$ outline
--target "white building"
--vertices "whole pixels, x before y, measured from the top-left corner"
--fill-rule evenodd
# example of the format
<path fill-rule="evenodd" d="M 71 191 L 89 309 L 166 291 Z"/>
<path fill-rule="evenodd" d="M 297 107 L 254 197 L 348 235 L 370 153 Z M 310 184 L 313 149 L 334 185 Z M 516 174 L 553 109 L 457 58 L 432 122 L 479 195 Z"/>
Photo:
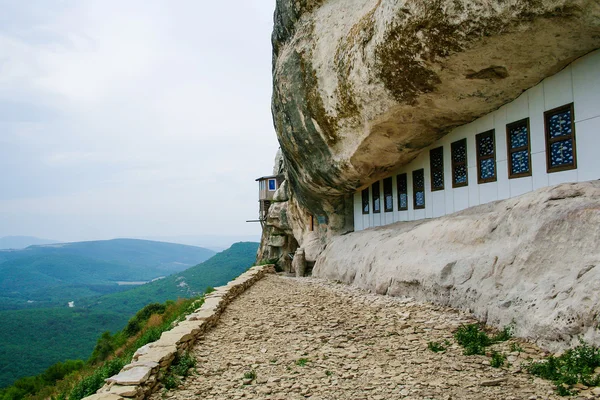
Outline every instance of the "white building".
<path fill-rule="evenodd" d="M 560 72 L 548 78 L 497 110 L 456 129 L 424 150 L 417 158 L 391 175 L 354 194 L 354 217 L 355 231 L 396 222 L 438 217 L 481 204 L 517 196 L 544 187 L 567 182 L 576 182 L 600 179 L 600 49 L 577 60 Z"/>

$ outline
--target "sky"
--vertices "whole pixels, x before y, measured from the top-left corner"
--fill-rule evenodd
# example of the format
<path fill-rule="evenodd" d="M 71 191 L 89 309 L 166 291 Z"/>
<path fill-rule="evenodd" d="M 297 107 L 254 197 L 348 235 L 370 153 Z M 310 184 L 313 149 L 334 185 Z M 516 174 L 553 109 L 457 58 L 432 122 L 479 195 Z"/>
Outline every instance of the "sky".
<path fill-rule="evenodd" d="M 0 236 L 27 235 L 66 241 L 106 239 L 118 237 L 162 237 L 196 235 L 260 235 L 260 224 L 244 222 L 258 216 L 258 176 L 270 175 L 278 146 L 270 112 L 271 82 L 271 32 L 275 0 L 179 1 L 149 0 L 0 0 L 0 123 Z"/>

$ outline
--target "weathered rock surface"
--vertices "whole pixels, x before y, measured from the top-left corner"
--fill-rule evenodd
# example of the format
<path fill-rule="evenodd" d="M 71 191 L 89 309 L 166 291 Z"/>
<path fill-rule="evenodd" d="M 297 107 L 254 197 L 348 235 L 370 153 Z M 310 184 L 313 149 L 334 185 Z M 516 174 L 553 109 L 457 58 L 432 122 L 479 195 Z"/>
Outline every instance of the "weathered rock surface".
<path fill-rule="evenodd" d="M 567 184 L 546 188 L 515 198 L 479 206 L 443 218 L 400 223 L 354 233 L 334 238 L 317 260 L 313 275 L 343 281 L 374 292 L 396 296 L 406 296 L 472 311 L 477 318 L 499 327 L 515 322 L 517 335 L 529 338 L 552 349 L 558 349 L 577 342 L 577 336 L 600 346 L 600 291 L 600 180 L 586 183 Z"/>
<path fill-rule="evenodd" d="M 347 228 L 346 212 L 342 198 L 360 187 L 389 174 L 394 169 L 410 161 L 424 148 L 455 127 L 473 120 L 516 98 L 521 92 L 561 69 L 576 58 L 600 47 L 600 2 L 587 0 L 433 0 L 277 0 L 273 36 L 274 56 L 273 69 L 274 77 L 273 112 L 275 126 L 284 156 L 289 183 L 299 202 L 314 214 L 329 216 L 329 228 L 339 232 Z"/>
<path fill-rule="evenodd" d="M 470 316 L 445 307 L 415 302 L 411 299 L 375 295 L 347 286 L 312 278 L 287 278 L 271 275 L 256 284 L 233 302 L 223 314 L 217 326 L 196 344 L 193 351 L 198 361 L 195 375 L 189 376 L 179 388 L 152 396 L 153 400 L 163 399 L 186 400 L 191 398 L 214 399 L 371 399 L 375 400 L 400 399 L 474 399 L 560 399 L 553 392 L 551 382 L 535 379 L 523 372 L 521 366 L 529 358 L 538 359 L 543 352 L 532 344 L 515 340 L 494 345 L 493 349 L 506 354 L 510 353 L 510 344 L 516 341 L 524 351 L 511 353 L 512 365 L 501 368 L 492 368 L 487 356 L 465 356 L 452 337 L 453 331 L 462 324 L 475 322 Z M 450 341 L 446 352 L 436 353 L 428 350 L 428 342 Z M 580 398 L 593 398 L 592 394 Z"/>

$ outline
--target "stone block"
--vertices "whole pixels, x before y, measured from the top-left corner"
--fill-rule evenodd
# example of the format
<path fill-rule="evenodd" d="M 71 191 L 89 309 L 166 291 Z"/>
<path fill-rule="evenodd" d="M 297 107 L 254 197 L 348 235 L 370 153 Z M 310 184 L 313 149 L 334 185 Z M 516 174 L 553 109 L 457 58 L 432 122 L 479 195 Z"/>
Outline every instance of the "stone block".
<path fill-rule="evenodd" d="M 152 369 L 148 367 L 141 366 L 139 367 L 134 367 L 128 370 L 122 371 L 116 375 L 106 379 L 106 382 L 125 386 L 130 385 L 138 385 L 146 381 L 149 377 L 152 371 Z"/>

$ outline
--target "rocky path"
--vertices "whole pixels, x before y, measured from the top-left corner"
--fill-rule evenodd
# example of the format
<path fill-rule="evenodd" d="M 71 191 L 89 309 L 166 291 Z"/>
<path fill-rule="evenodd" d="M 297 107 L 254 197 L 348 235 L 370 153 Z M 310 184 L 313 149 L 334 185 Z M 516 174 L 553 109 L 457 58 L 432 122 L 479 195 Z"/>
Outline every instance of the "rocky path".
<path fill-rule="evenodd" d="M 473 322 L 469 317 L 454 310 L 408 300 L 368 294 L 347 286 L 310 278 L 298 279 L 269 275 L 233 302 L 224 313 L 220 322 L 193 350 L 198 361 L 197 372 L 186 379 L 179 389 L 154 394 L 154 398 L 188 399 L 192 398 L 213 399 L 434 399 L 555 399 L 551 384 L 520 371 L 519 363 L 529 357 L 538 358 L 542 352 L 531 344 L 519 343 L 524 351 L 520 353 L 509 353 L 510 342 L 498 344 L 494 348 L 507 354 L 512 365 L 504 369 L 491 367 L 486 356 L 463 356 L 463 350 L 453 341 L 452 332 L 461 324 Z M 452 342 L 445 353 L 435 353 L 428 349 L 427 342 Z"/>

